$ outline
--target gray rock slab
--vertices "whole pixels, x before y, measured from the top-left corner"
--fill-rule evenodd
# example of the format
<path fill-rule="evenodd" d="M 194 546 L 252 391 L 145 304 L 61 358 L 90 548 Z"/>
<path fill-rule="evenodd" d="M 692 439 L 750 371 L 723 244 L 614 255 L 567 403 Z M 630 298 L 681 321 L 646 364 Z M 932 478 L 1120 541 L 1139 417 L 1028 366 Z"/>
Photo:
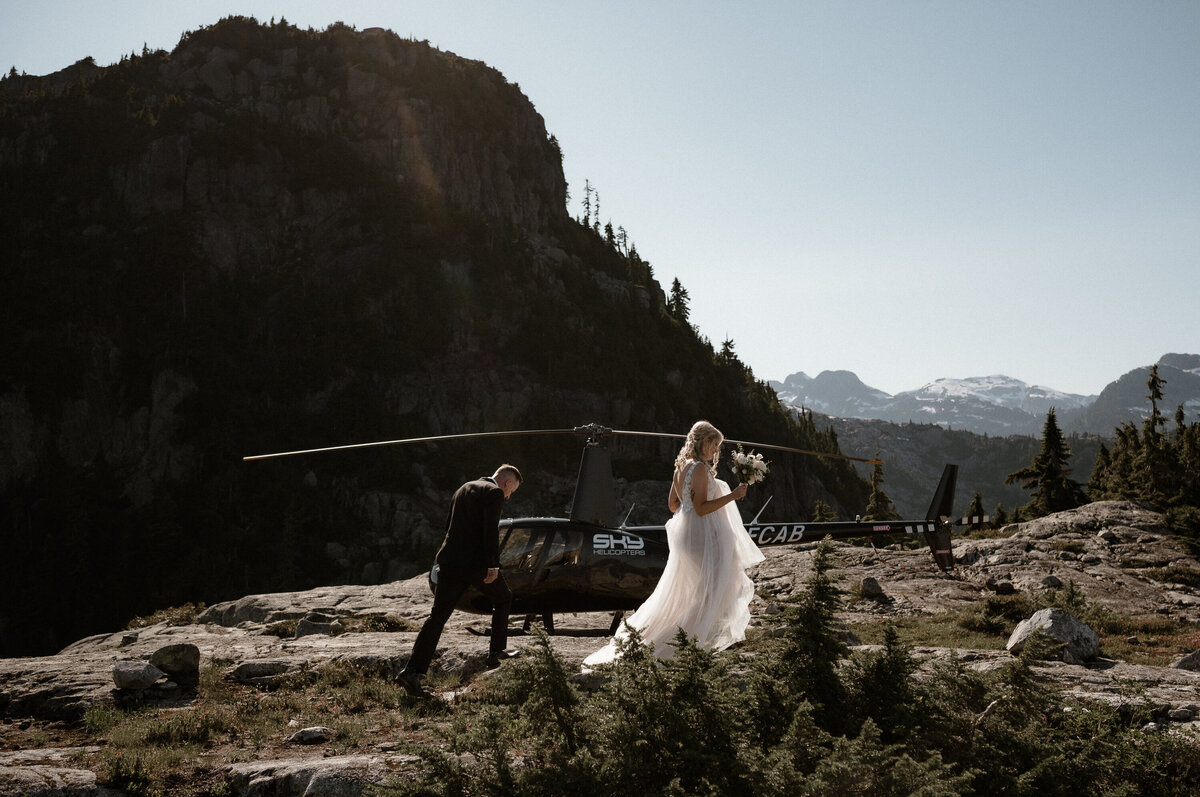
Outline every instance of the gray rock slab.
<path fill-rule="evenodd" d="M 348 755 L 319 758 L 302 758 L 234 764 L 225 769 L 237 794 L 253 797 L 269 795 L 320 795 L 324 797 L 357 797 L 363 793 L 364 784 L 385 784 L 395 777 L 394 771 L 419 759 L 415 756 L 387 755 Z"/>

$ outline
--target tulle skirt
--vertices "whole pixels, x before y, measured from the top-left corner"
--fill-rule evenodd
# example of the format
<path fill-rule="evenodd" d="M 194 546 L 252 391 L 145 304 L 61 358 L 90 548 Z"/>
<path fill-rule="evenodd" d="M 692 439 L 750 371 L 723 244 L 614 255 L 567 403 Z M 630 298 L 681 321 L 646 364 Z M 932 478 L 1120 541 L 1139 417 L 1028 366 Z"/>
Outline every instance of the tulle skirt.
<path fill-rule="evenodd" d="M 689 507 L 678 511 L 666 524 L 669 553 L 665 569 L 654 591 L 640 607 L 630 615 L 610 643 L 588 656 L 583 663 L 590 666 L 611 661 L 617 656 L 617 642 L 628 635 L 625 624 L 639 630 L 644 642 L 652 644 L 658 658 L 670 658 L 674 652 L 671 642 L 680 627 L 703 648 L 722 650 L 743 639 L 750 617 L 749 604 L 754 595 L 754 584 L 744 571 L 765 557 L 748 535 L 734 501 L 704 516 L 699 516 Z M 729 487 L 721 480 L 714 480 L 711 498 L 729 494 Z"/>

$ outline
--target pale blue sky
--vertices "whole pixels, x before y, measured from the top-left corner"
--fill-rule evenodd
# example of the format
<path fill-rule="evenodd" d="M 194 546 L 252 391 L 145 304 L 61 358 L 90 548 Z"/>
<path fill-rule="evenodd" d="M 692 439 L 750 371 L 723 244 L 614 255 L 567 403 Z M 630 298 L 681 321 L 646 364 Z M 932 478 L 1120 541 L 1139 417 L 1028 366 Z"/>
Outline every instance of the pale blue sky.
<path fill-rule="evenodd" d="M 728 336 L 759 378 L 781 379 L 791 372 L 847 369 L 890 394 L 940 378 L 1000 374 L 1070 392 L 1096 393 L 1109 381 L 1170 351 L 1200 351 L 1200 2 L 969 2 L 965 0 L 774 2 L 454 2 L 450 0 L 307 2 L 125 0 L 102 3 L 0 0 L 0 68 L 45 75 L 89 55 L 104 65 L 147 45 L 170 50 L 184 33 L 234 13 L 321 29 L 337 19 L 361 29 L 378 25 L 493 66 L 524 90 L 562 146 L 573 215 L 579 215 L 585 178 L 599 190 L 602 219 L 624 227 L 665 288 L 678 276 L 691 294 L 692 321 L 717 345 Z"/>

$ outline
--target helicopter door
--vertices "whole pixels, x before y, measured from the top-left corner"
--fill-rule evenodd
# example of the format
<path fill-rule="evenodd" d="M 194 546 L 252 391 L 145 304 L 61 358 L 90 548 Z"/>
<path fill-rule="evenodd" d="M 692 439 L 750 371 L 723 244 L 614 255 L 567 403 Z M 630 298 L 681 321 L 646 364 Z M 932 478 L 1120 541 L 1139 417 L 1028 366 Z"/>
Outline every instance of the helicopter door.
<path fill-rule="evenodd" d="M 502 543 L 499 558 L 504 577 L 514 595 L 514 611 L 521 611 L 520 607 L 535 585 L 539 562 L 544 556 L 549 531 L 542 528 L 518 526 L 511 526 Z"/>
<path fill-rule="evenodd" d="M 558 568 L 570 568 L 579 564 L 583 546 L 583 534 L 573 531 L 553 530 L 544 548 L 544 553 L 537 567 L 537 579 L 539 583 L 546 581 Z"/>

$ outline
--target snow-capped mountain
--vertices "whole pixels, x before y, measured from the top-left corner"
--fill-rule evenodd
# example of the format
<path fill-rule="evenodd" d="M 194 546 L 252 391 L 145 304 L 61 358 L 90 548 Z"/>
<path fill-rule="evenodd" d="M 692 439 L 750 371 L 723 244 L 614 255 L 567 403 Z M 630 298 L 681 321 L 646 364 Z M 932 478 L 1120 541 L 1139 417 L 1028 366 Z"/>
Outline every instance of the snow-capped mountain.
<path fill-rule="evenodd" d="M 1129 372 L 1106 387 L 1099 396 L 1084 396 L 1026 383 L 1004 375 L 957 379 L 941 378 L 914 390 L 891 395 L 866 385 L 850 371 L 824 371 L 814 378 L 800 372 L 788 376 L 783 382 L 771 382 L 782 403 L 835 417 L 884 420 L 896 423 L 930 423 L 947 428 L 999 436 L 1040 434 L 1048 408 L 1055 407 L 1061 429 L 1110 435 L 1114 427 L 1127 420 L 1139 420 L 1150 412 L 1146 388 L 1149 370 L 1149 366 Z M 1166 380 L 1165 396 L 1159 410 L 1170 419 L 1177 405 L 1183 404 L 1189 420 L 1200 411 L 1200 354 L 1167 354 L 1158 363 L 1160 377 Z"/>
<path fill-rule="evenodd" d="M 1044 415 L 1049 408 L 1054 407 L 1059 411 L 1089 405 L 1096 397 L 1067 393 L 1043 386 L 1029 385 L 1019 380 L 1002 375 L 957 379 L 943 378 L 930 383 L 917 390 L 902 392 L 897 397 L 910 396 L 919 401 L 944 402 L 979 400 L 984 403 L 1016 409 L 1035 415 Z"/>

